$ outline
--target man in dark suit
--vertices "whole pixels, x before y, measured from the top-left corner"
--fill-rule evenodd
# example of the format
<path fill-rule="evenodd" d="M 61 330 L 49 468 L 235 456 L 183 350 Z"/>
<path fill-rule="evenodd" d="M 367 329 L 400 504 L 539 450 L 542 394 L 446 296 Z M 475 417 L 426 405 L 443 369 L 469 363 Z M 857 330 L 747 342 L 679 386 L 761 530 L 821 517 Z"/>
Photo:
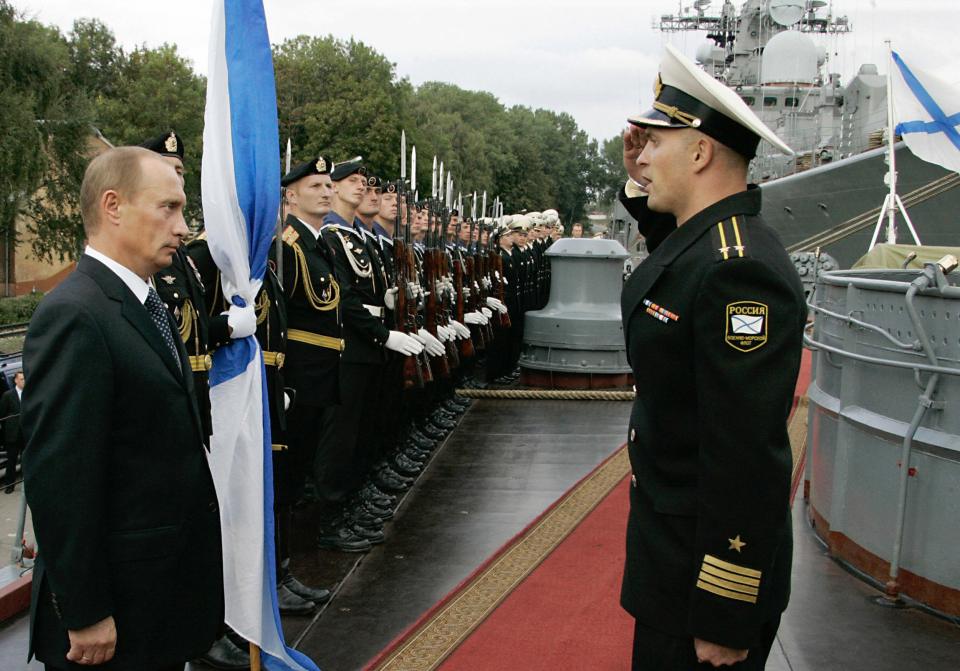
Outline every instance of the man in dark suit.
<path fill-rule="evenodd" d="M 31 321 L 24 348 L 25 372 L 32 379 L 23 401 L 25 487 L 40 551 L 34 575 L 31 611 L 31 652 L 51 670 L 101 665 L 107 669 L 147 671 L 182 669 L 185 661 L 202 655 L 216 638 L 224 616 L 219 509 L 205 454 L 204 435 L 194 396 L 189 363 L 173 323 L 148 278 L 169 264 L 188 231 L 182 213 L 185 197 L 176 171 L 147 149 L 126 147 L 108 150 L 89 163 L 81 188 L 81 208 L 88 244 L 75 272 L 44 299 Z"/>
<path fill-rule="evenodd" d="M 7 391 L 0 398 L 0 419 L 3 425 L 3 438 L 7 456 L 7 464 L 3 483 L 5 487 L 5 494 L 13 493 L 15 488 L 17 463 L 24 446 L 24 437 L 20 418 L 21 406 L 21 401 L 24 385 L 24 374 L 21 370 L 14 374 L 14 388 Z"/>
<path fill-rule="evenodd" d="M 799 366 L 806 311 L 800 279 L 777 236 L 761 219 L 759 189 L 747 187 L 747 168 L 761 138 L 786 154 L 791 150 L 753 114 L 741 99 L 668 46 L 658 81 L 654 109 L 630 120 L 633 127 L 624 134 L 624 163 L 630 178 L 619 198 L 639 222 L 651 253 L 626 282 L 622 296 L 624 332 L 637 393 L 630 421 L 628 443 L 633 474 L 627 535 L 627 554 L 621 598 L 622 606 L 636 618 L 632 668 L 682 670 L 722 667 L 747 671 L 763 669 L 789 596 L 792 546 L 789 500 L 792 460 L 786 426 Z"/>

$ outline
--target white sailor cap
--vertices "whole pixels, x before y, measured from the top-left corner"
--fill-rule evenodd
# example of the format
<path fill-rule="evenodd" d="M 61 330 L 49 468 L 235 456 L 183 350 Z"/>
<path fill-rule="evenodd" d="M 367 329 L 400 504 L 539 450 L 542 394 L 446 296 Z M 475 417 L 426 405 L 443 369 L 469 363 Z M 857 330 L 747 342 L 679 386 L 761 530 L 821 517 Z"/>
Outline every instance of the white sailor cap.
<path fill-rule="evenodd" d="M 771 129 L 767 127 L 735 92 L 708 74 L 668 43 L 660 68 L 660 72 L 655 85 L 655 101 L 651 110 L 627 119 L 630 123 L 640 127 L 694 128 L 717 140 L 749 159 L 754 157 L 760 140 L 764 139 L 786 155 L 795 154 Z"/>
<path fill-rule="evenodd" d="M 510 230 L 515 231 L 521 231 L 526 232 L 531 226 L 529 218 L 523 215 L 514 215 L 514 219 L 509 225 Z"/>

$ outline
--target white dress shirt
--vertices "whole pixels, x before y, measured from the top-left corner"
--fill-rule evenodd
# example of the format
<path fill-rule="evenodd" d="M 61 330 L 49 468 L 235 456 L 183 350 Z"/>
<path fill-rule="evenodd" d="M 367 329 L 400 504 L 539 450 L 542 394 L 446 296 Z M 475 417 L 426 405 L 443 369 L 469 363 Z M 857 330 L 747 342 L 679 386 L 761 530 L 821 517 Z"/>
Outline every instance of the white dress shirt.
<path fill-rule="evenodd" d="M 142 304 L 145 304 L 149 291 L 149 284 L 131 270 L 109 257 L 93 248 L 88 244 L 84 251 L 85 254 L 99 261 L 105 265 L 124 282 Z"/>

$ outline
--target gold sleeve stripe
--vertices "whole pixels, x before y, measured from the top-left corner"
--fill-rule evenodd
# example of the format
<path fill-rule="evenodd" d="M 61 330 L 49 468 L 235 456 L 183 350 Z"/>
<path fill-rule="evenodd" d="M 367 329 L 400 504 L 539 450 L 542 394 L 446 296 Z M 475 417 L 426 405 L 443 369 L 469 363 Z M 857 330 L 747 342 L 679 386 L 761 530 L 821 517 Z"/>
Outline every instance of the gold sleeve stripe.
<path fill-rule="evenodd" d="M 696 586 L 701 589 L 723 597 L 755 604 L 757 600 L 757 597 L 743 594 L 727 590 L 702 581 L 698 580 Z"/>
<path fill-rule="evenodd" d="M 759 587 L 760 583 L 759 579 L 750 578 L 719 569 L 708 564 L 704 563 L 702 566 L 701 571 L 721 579 L 749 586 Z"/>
<path fill-rule="evenodd" d="M 760 579 L 762 576 L 762 572 L 758 570 L 740 566 L 719 559 L 708 554 L 704 556 L 704 564 L 708 564 L 743 576 Z"/>
<path fill-rule="evenodd" d="M 729 259 L 729 250 L 723 225 L 723 221 L 717 224 L 717 225 L 721 242 L 721 252 L 725 261 Z"/>
<path fill-rule="evenodd" d="M 736 215 L 731 219 L 736 241 L 736 246 L 735 248 L 741 258 L 744 256 L 743 245 L 741 239 L 737 218 Z"/>
<path fill-rule="evenodd" d="M 708 574 L 703 571 L 701 571 L 698 577 L 699 581 L 710 583 L 716 586 L 745 594 L 756 596 L 758 595 L 758 588 L 747 586 L 730 581 L 724 580 Z"/>

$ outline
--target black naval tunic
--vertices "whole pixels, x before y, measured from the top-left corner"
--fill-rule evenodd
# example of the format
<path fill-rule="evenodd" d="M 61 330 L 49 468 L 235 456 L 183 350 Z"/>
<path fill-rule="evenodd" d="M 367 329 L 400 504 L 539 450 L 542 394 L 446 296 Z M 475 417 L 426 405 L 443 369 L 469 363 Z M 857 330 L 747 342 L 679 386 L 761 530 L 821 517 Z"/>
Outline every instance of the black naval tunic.
<path fill-rule="evenodd" d="M 673 217 L 649 212 L 644 198 L 619 197 L 647 237 L 651 254 L 632 275 L 622 291 L 622 309 L 625 337 L 637 391 L 627 436 L 633 475 L 627 536 L 627 556 L 620 603 L 641 623 L 675 637 L 695 637 L 738 650 L 755 647 L 788 604 L 792 547 L 789 501 L 792 461 L 786 426 L 799 367 L 806 308 L 800 280 L 775 232 L 760 218 L 760 191 L 753 187 L 711 205 L 678 228 Z"/>
<path fill-rule="evenodd" d="M 285 382 L 297 391 L 297 404 L 328 408 L 338 402 L 338 374 L 341 354 L 343 350 L 341 308 L 341 288 L 335 271 L 333 253 L 322 237 L 316 237 L 309 227 L 293 215 L 288 215 L 283 235 L 283 290 L 286 298 L 289 327 L 285 373 Z"/>
<path fill-rule="evenodd" d="M 176 322 L 194 375 L 194 384 L 203 427 L 208 441 L 212 431 L 208 374 L 212 362 L 210 354 L 219 347 L 229 342 L 230 338 L 226 316 L 209 313 L 205 294 L 207 290 L 197 267 L 184 248 L 179 247 L 170 266 L 153 276 L 157 292 Z"/>

